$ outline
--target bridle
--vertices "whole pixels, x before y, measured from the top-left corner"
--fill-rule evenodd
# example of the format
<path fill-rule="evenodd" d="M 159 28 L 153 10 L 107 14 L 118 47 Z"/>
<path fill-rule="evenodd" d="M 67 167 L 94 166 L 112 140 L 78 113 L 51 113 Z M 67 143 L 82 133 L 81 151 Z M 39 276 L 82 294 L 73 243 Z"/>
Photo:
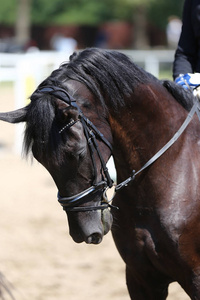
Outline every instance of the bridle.
<path fill-rule="evenodd" d="M 68 104 L 69 106 L 74 107 L 78 110 L 79 115 L 77 120 L 73 120 L 66 124 L 59 132 L 60 135 L 64 130 L 68 129 L 74 125 L 79 121 L 81 122 L 89 149 L 93 167 L 93 182 L 92 186 L 85 190 L 73 196 L 67 197 L 62 197 L 58 190 L 58 201 L 62 206 L 65 211 L 74 211 L 78 212 L 99 210 L 103 210 L 113 206 L 109 202 L 106 195 L 106 190 L 112 187 L 113 183 L 98 145 L 97 139 L 104 143 L 112 152 L 112 146 L 108 140 L 104 136 L 96 127 L 82 112 L 76 101 L 67 91 L 60 87 L 56 86 L 46 86 L 37 90 L 40 93 L 44 93 L 52 95 Z M 103 195 L 102 200 L 100 205 L 94 206 L 78 206 L 89 201 L 88 199 L 92 196 L 100 193 Z M 95 158 L 95 151 L 100 159 L 102 180 L 103 181 L 97 182 L 97 168 Z"/>
<path fill-rule="evenodd" d="M 110 143 L 89 119 L 85 117 L 81 110 L 77 104 L 75 99 L 66 91 L 64 89 L 57 86 L 46 86 L 38 90 L 40 92 L 49 94 L 55 96 L 69 105 L 76 108 L 79 113 L 79 119 L 77 120 L 73 120 L 65 125 L 59 132 L 60 133 L 76 124 L 77 121 L 81 121 L 84 131 L 84 132 L 90 152 L 94 173 L 93 185 L 87 189 L 73 196 L 69 197 L 62 197 L 58 190 L 58 201 L 62 206 L 65 211 L 80 212 L 102 210 L 112 207 L 117 209 L 119 208 L 110 204 L 113 198 L 109 201 L 106 195 L 106 191 L 114 185 L 109 173 L 102 155 L 98 146 L 97 139 L 104 143 L 112 152 L 112 146 Z M 135 176 L 147 168 L 151 165 L 169 149 L 176 141 L 181 135 L 188 125 L 192 119 L 195 113 L 196 113 L 200 121 L 200 112 L 199 114 L 200 106 L 199 101 L 196 96 L 194 98 L 195 100 L 193 105 L 185 120 L 181 126 L 171 139 L 150 159 L 148 160 L 142 168 L 137 171 L 133 170 L 131 176 L 122 182 L 115 186 L 115 193 L 126 186 L 135 179 Z M 100 193 L 102 194 L 102 200 L 100 205 L 94 206 L 78 206 L 89 201 L 88 198 L 95 195 Z M 97 171 L 96 164 L 94 156 L 95 150 L 101 162 L 102 174 L 102 181 L 96 183 L 97 175 Z"/>

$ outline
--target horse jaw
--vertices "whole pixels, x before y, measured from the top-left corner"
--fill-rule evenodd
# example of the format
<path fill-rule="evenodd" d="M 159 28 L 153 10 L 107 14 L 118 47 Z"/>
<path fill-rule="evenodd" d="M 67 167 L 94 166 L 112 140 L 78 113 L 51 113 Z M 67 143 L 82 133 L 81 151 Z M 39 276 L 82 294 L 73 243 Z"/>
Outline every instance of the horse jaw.
<path fill-rule="evenodd" d="M 16 110 L 8 112 L 0 113 L 0 120 L 11 123 L 15 123 L 24 122 L 26 121 L 27 109 L 27 107 L 26 107 Z"/>

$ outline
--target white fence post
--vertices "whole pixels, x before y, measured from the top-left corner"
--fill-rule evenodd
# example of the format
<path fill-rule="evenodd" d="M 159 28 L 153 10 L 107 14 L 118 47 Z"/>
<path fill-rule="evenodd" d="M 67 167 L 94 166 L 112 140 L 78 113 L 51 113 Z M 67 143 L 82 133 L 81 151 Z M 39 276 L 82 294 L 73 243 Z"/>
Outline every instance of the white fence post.
<path fill-rule="evenodd" d="M 159 77 L 159 61 L 155 55 L 150 55 L 152 54 L 145 56 L 145 67 L 144 67 L 146 71 L 150 73 L 156 77 Z"/>

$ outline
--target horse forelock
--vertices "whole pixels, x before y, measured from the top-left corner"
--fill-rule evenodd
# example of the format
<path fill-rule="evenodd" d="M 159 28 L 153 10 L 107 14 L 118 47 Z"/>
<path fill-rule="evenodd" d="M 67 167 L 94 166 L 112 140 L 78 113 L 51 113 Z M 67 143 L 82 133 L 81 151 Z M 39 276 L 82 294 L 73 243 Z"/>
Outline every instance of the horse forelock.
<path fill-rule="evenodd" d="M 37 93 L 37 91 L 31 96 L 31 102 L 29 105 L 27 112 L 27 120 L 25 132 L 24 137 L 24 151 L 26 155 L 32 150 L 33 143 L 40 157 L 42 157 L 44 154 L 49 156 L 49 159 L 56 159 L 59 157 L 58 146 L 60 144 L 61 138 L 56 129 L 56 123 L 55 125 L 56 118 L 55 107 L 55 103 L 54 99 L 50 95 L 44 94 L 42 95 Z"/>

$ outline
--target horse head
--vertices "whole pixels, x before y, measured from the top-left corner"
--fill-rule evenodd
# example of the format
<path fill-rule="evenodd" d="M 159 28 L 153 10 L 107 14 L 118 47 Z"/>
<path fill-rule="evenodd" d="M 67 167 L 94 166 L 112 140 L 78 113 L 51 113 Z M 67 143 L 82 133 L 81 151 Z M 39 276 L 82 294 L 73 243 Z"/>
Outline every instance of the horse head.
<path fill-rule="evenodd" d="M 83 242 L 96 244 L 100 243 L 104 235 L 110 230 L 112 222 L 112 217 L 109 208 L 110 205 L 105 201 L 105 189 L 113 184 L 106 169 L 106 163 L 111 154 L 111 146 L 110 142 L 112 138 L 110 134 L 105 138 L 93 123 L 94 119 L 99 119 L 100 108 L 92 111 L 91 114 L 92 95 L 84 86 L 77 82 L 70 82 L 68 86 L 62 87 L 46 85 L 41 86 L 31 95 L 31 103 L 24 108 L 14 111 L 0 114 L 0 119 L 12 123 L 26 122 L 25 139 L 25 148 L 26 152 L 32 151 L 33 156 L 46 168 L 51 175 L 58 189 L 58 200 L 67 214 L 69 223 L 70 233 L 75 242 Z M 105 127 L 105 132 L 109 133 L 109 126 L 104 122 L 96 122 L 98 126 Z M 69 89 L 74 94 L 73 98 L 68 91 Z M 86 117 L 86 113 L 90 118 Z"/>
<path fill-rule="evenodd" d="M 133 129 L 130 125 L 135 116 L 132 115 L 132 104 L 133 93 L 137 91 L 138 87 L 149 82 L 149 77 L 142 72 L 142 76 L 138 76 L 141 71 L 123 54 L 113 51 L 106 51 L 98 49 L 87 49 L 77 54 L 75 52 L 70 58 L 69 62 L 63 64 L 41 83 L 31 97 L 31 103 L 26 107 L 13 112 L 0 114 L 0 119 L 11 123 L 26 122 L 25 140 L 25 148 L 26 152 L 32 151 L 34 156 L 49 172 L 53 178 L 58 188 L 58 200 L 67 213 L 71 235 L 76 242 L 99 243 L 111 227 L 112 219 L 105 194 L 106 188 L 113 185 L 106 167 L 106 163 L 112 152 L 112 144 L 116 144 L 112 155 L 121 159 L 115 159 L 118 173 L 118 179 L 120 180 L 119 168 L 128 173 L 131 166 L 127 169 L 119 167 L 122 160 L 128 159 L 128 155 L 124 155 L 126 144 L 130 145 L 128 153 L 132 153 L 131 143 L 123 143 L 121 139 L 132 135 Z M 128 136 L 121 130 L 121 119 L 125 120 L 129 132 Z M 125 110 L 128 105 L 129 111 Z"/>

